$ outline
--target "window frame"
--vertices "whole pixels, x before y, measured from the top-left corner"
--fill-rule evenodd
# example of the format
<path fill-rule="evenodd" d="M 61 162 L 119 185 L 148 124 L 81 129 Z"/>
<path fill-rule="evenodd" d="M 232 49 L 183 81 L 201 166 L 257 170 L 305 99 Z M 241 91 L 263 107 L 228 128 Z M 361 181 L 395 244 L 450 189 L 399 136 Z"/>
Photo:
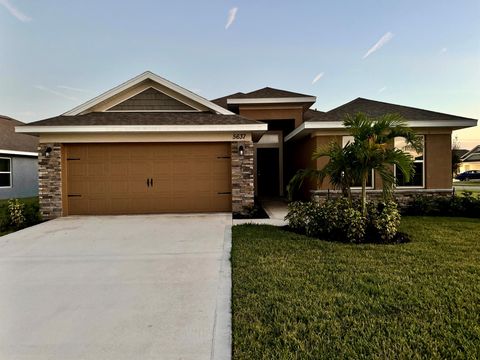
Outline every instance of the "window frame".
<path fill-rule="evenodd" d="M 426 172 L 425 165 L 425 161 L 426 155 L 425 151 L 426 147 L 425 139 L 425 135 L 420 135 L 420 134 L 417 136 L 421 136 L 423 140 L 422 160 L 415 160 L 412 162 L 417 163 L 422 163 L 422 184 L 421 186 L 417 185 L 406 185 L 396 186 L 397 189 L 425 189 Z M 396 166 L 395 164 L 394 167 L 394 171 L 395 185 L 397 181 L 396 170 L 397 172 Z M 395 147 L 395 138 L 394 140 L 394 149 Z"/>
<path fill-rule="evenodd" d="M 0 171 L 0 174 L 9 174 L 10 176 L 10 185 L 8 186 L 4 186 L 0 185 L 0 189 L 5 189 L 12 188 L 13 184 L 13 178 L 12 173 L 13 175 L 12 166 L 12 158 L 10 157 L 0 157 L 0 159 L 4 159 L 9 160 L 9 171 Z"/>
<path fill-rule="evenodd" d="M 366 189 L 369 190 L 374 190 L 375 188 L 375 171 L 373 168 L 371 171 L 371 177 L 372 179 L 371 186 L 366 186 Z M 346 143 L 344 145 L 344 138 L 353 138 L 353 136 L 349 135 L 342 135 L 342 149 L 345 147 Z M 360 190 L 363 188 L 360 186 L 351 186 L 350 188 L 353 190 Z"/>

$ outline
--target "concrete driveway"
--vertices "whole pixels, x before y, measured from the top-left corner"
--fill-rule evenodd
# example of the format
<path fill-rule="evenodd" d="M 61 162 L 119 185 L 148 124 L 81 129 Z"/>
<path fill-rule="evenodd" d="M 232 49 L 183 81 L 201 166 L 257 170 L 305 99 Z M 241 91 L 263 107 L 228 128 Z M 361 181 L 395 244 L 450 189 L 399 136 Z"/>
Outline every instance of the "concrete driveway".
<path fill-rule="evenodd" d="M 0 359 L 228 359 L 230 355 L 230 277 L 229 257 L 231 214 L 209 214 L 205 215 L 164 215 L 85 217 L 69 217 L 47 222 L 0 238 Z"/>

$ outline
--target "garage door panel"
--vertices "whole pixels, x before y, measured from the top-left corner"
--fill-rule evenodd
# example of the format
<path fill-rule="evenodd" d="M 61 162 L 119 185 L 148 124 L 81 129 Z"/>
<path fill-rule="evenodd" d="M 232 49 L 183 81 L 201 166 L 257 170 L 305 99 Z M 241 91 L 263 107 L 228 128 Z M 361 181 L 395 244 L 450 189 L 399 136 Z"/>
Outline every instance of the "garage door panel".
<path fill-rule="evenodd" d="M 194 212 L 231 211 L 231 186 L 230 143 L 159 143 L 154 144 L 78 144 L 66 145 L 67 158 L 76 157 L 74 161 L 67 161 L 67 194 L 81 195 L 81 197 L 68 197 L 69 214 L 131 214 L 173 212 Z M 147 179 L 152 179 L 154 184 L 147 184 Z"/>

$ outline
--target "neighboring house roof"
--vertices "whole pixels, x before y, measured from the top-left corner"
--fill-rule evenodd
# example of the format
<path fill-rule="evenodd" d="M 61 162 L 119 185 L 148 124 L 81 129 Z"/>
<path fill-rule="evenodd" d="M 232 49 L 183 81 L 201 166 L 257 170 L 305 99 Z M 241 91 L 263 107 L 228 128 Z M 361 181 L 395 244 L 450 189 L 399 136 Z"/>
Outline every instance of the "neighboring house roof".
<path fill-rule="evenodd" d="M 149 80 L 192 100 L 193 101 L 219 114 L 230 115 L 233 113 L 222 107 L 182 87 L 159 76 L 149 71 L 147 71 L 125 82 L 102 94 L 86 102 L 63 114 L 69 116 L 82 114 L 97 105 L 139 84 Z"/>
<path fill-rule="evenodd" d="M 360 112 L 364 113 L 370 116 L 381 116 L 385 114 L 393 113 L 398 114 L 408 120 L 476 120 L 469 118 L 453 115 L 401 105 L 394 104 L 372 100 L 359 97 L 358 98 L 331 110 L 325 113 L 325 116 L 320 116 L 312 121 L 343 121 L 346 114 L 354 114 Z"/>
<path fill-rule="evenodd" d="M 0 115 L 0 154 L 9 154 L 28 155 L 35 156 L 37 153 L 38 137 L 30 135 L 15 133 L 15 127 L 17 126 L 24 125 L 24 123 L 6 116 Z"/>
<path fill-rule="evenodd" d="M 30 123 L 26 126 L 63 126 L 110 125 L 220 125 L 243 124 L 261 124 L 261 122 L 256 121 L 245 118 L 238 115 L 224 115 L 200 112 L 138 112 L 125 112 L 121 113 L 111 112 L 93 112 L 82 115 L 70 116 L 62 115 Z"/>
<path fill-rule="evenodd" d="M 478 145 L 472 149 L 464 154 L 461 158 L 462 162 L 476 162 L 480 161 L 480 145 Z"/>
<path fill-rule="evenodd" d="M 463 149 L 452 149 L 452 153 L 460 158 L 464 155 L 469 152 L 469 150 Z"/>

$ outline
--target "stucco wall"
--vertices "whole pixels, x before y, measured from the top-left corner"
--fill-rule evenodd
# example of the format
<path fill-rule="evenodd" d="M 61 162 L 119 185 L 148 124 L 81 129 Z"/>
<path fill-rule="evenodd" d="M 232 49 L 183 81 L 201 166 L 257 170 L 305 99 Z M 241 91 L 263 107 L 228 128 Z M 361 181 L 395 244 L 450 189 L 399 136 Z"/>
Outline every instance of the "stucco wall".
<path fill-rule="evenodd" d="M 243 116 L 249 119 L 258 120 L 275 120 L 294 119 L 296 128 L 303 122 L 303 108 L 300 106 L 285 107 L 277 106 L 250 106 L 252 105 L 246 106 L 239 106 L 239 115 Z"/>
<path fill-rule="evenodd" d="M 448 189 L 452 188 L 452 171 L 451 138 L 451 134 L 429 134 L 425 136 L 425 184 L 427 189 Z"/>
<path fill-rule="evenodd" d="M 12 165 L 12 187 L 8 188 L 0 188 L 0 199 L 2 199 L 32 197 L 38 195 L 38 161 L 36 157 L 14 156 L 2 155 L 2 157 L 10 157 L 12 160 L 11 167 Z"/>

